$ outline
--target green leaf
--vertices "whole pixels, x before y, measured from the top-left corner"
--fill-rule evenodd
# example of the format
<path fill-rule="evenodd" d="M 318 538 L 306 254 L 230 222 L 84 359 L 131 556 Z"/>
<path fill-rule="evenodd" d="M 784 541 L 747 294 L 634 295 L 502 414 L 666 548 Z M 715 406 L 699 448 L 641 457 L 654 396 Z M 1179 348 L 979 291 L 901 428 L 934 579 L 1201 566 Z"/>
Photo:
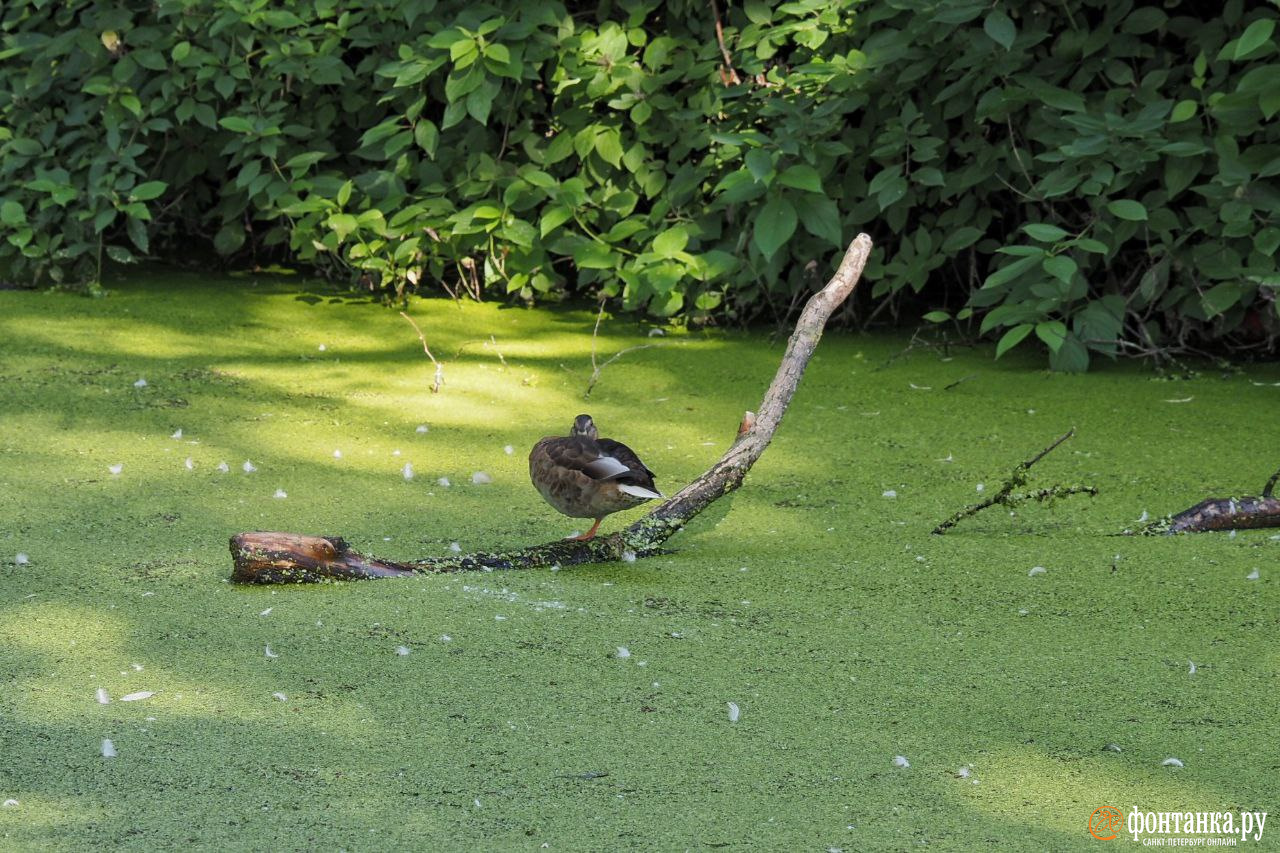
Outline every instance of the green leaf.
<path fill-rule="evenodd" d="M 583 269 L 612 269 L 615 264 L 617 257 L 608 245 L 592 241 L 583 241 L 574 248 L 572 255 L 576 266 Z"/>
<path fill-rule="evenodd" d="M 945 311 L 930 311 L 923 315 L 922 319 L 927 322 L 936 323 L 941 323 L 949 321 L 951 319 L 951 315 Z"/>
<path fill-rule="evenodd" d="M 984 30 L 987 35 L 1007 50 L 1011 49 L 1017 35 L 1017 30 L 1015 24 L 1006 13 L 999 9 L 994 9 L 987 16 L 984 22 Z"/>
<path fill-rule="evenodd" d="M 1144 205 L 1139 202 L 1132 200 L 1122 199 L 1109 202 L 1106 209 L 1117 217 L 1129 221 L 1147 221 L 1148 213 Z"/>
<path fill-rule="evenodd" d="M 19 202 L 11 200 L 5 200 L 0 206 L 0 223 L 9 226 L 19 226 L 26 223 L 26 215 L 25 210 Z"/>
<path fill-rule="evenodd" d="M 1085 372 L 1088 368 L 1090 359 L 1088 351 L 1085 347 L 1073 333 L 1068 333 L 1059 346 L 1058 350 L 1051 352 L 1050 357 L 1050 367 L 1055 371 L 1073 373 Z"/>
<path fill-rule="evenodd" d="M 348 236 L 359 228 L 359 223 L 355 216 L 344 213 L 335 213 L 330 216 L 327 221 L 327 226 L 336 233 L 340 241 L 345 240 Z"/>
<path fill-rule="evenodd" d="M 1076 262 L 1069 256 L 1060 254 L 1045 259 L 1042 266 L 1047 273 L 1065 284 L 1070 284 L 1078 269 Z"/>
<path fill-rule="evenodd" d="M 990 289 L 999 287 L 1015 279 L 1041 262 L 1044 255 L 1043 250 L 1037 250 L 1032 254 L 1022 257 L 989 275 L 983 284 L 981 289 Z"/>
<path fill-rule="evenodd" d="M 756 182 L 763 182 L 767 184 L 774 173 L 772 155 L 767 151 L 756 148 L 747 152 L 744 158 L 746 167 Z"/>
<path fill-rule="evenodd" d="M 183 41 L 176 44 L 172 49 L 171 56 L 174 62 L 182 62 L 190 54 L 191 46 L 190 42 Z"/>
<path fill-rule="evenodd" d="M 416 143 L 430 158 L 435 159 L 439 138 L 439 131 L 433 122 L 421 118 L 414 126 L 414 139 Z"/>
<path fill-rule="evenodd" d="M 1023 225 L 1022 230 L 1035 240 L 1047 243 L 1056 243 L 1069 236 L 1067 231 L 1055 225 L 1040 223 Z"/>
<path fill-rule="evenodd" d="M 1265 17 L 1254 20 L 1240 37 L 1236 45 L 1234 59 L 1238 61 L 1244 59 L 1271 39 L 1275 26 L 1275 19 L 1270 17 Z"/>
<path fill-rule="evenodd" d="M 1169 123 L 1179 123 L 1194 117 L 1198 109 L 1198 103 L 1193 100 L 1184 100 L 1177 103 L 1173 109 L 1169 119 Z"/>
<path fill-rule="evenodd" d="M 1015 326 L 1008 330 L 1001 338 L 996 347 L 996 359 L 1000 358 L 1007 351 L 1018 344 L 1030 334 L 1034 327 L 1032 323 L 1024 323 Z"/>
<path fill-rule="evenodd" d="M 771 259 L 778 249 L 786 243 L 794 233 L 797 223 L 797 213 L 791 202 L 784 197 L 778 196 L 770 199 L 756 215 L 753 231 L 753 242 L 766 259 Z"/>
<path fill-rule="evenodd" d="M 544 238 L 573 217 L 573 211 L 567 207 L 559 206 L 552 206 L 544 209 L 540 220 L 540 234 Z"/>
<path fill-rule="evenodd" d="M 778 182 L 786 186 L 821 194 L 823 190 L 819 174 L 811 165 L 800 164 L 787 167 L 778 177 Z"/>
<path fill-rule="evenodd" d="M 1242 288 L 1240 283 L 1233 281 L 1229 281 L 1218 284 L 1201 295 L 1201 302 L 1207 319 L 1211 319 L 1227 311 L 1239 301 L 1242 294 Z"/>
<path fill-rule="evenodd" d="M 615 128 L 609 128 L 595 137 L 595 149 L 601 158 L 616 168 L 620 168 L 623 155 L 623 150 L 619 131 Z"/>
<path fill-rule="evenodd" d="M 949 254 L 959 251 L 970 246 L 983 236 L 983 231 L 975 227 L 969 226 L 963 226 L 949 233 L 942 245 L 942 251 Z"/>
<path fill-rule="evenodd" d="M 801 223 L 807 232 L 839 248 L 844 246 L 839 209 L 834 201 L 824 196 L 813 194 L 804 194 L 793 200 Z"/>
<path fill-rule="evenodd" d="M 676 226 L 660 233 L 653 239 L 653 252 L 665 258 L 674 258 L 679 253 L 683 251 L 689 240 L 689 236 L 684 226 Z"/>
<path fill-rule="evenodd" d="M 252 132 L 253 128 L 253 123 L 246 118 L 238 116 L 228 116 L 219 119 L 219 125 L 226 129 L 236 133 L 240 133 L 247 134 Z"/>
<path fill-rule="evenodd" d="M 1052 353 L 1058 352 L 1065 340 L 1068 333 L 1066 326 L 1060 321 L 1037 322 L 1035 329 L 1036 334 L 1049 348 Z"/>
<path fill-rule="evenodd" d="M 214 241 L 215 248 L 220 254 L 227 255 L 231 254 L 237 250 L 244 244 L 246 237 L 244 226 L 237 222 L 228 222 L 222 226 L 215 236 Z"/>
<path fill-rule="evenodd" d="M 160 196 L 167 189 L 168 185 L 165 181 L 151 181 L 139 185 L 132 190 L 130 194 L 130 200 L 139 202 L 151 200 Z"/>
<path fill-rule="evenodd" d="M 318 162 L 327 156 L 325 152 L 317 151 L 312 151 L 299 154 L 291 158 L 284 164 L 284 168 L 292 170 L 304 170 Z"/>

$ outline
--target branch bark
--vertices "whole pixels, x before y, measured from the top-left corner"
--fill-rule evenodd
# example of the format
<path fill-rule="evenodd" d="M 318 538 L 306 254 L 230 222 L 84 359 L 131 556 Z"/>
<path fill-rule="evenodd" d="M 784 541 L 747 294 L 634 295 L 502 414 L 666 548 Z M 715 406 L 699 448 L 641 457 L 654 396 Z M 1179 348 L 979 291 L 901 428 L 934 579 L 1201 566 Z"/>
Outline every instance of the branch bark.
<path fill-rule="evenodd" d="M 1209 498 L 1181 512 L 1151 524 L 1139 532 L 1147 534 L 1166 534 L 1280 527 L 1280 498 L 1273 497 L 1273 491 L 1280 478 L 1280 469 L 1266 483 L 1260 497 L 1250 496 L 1227 498 Z"/>
<path fill-rule="evenodd" d="M 746 475 L 770 443 L 830 317 L 854 289 L 870 256 L 872 241 L 862 233 L 849 246 L 835 274 L 824 288 L 811 296 L 796 325 L 777 372 L 756 413 L 746 412 L 733 445 L 709 470 L 630 526 L 612 534 L 585 541 L 560 540 L 521 549 L 427 558 L 410 562 L 393 562 L 366 557 L 350 549 L 342 537 L 320 537 L 286 533 L 258 532 L 237 534 L 230 542 L 234 563 L 232 580 L 245 583 L 289 583 L 410 576 L 419 573 L 520 569 L 612 561 L 649 556 L 660 551 L 660 546 L 714 501 L 740 487 Z"/>

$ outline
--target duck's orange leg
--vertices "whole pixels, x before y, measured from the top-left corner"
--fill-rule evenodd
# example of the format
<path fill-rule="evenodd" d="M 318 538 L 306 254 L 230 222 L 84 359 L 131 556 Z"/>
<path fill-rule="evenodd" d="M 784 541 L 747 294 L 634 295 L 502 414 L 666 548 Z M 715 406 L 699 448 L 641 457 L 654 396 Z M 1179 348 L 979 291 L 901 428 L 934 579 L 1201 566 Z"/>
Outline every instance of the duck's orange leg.
<path fill-rule="evenodd" d="M 584 541 L 592 539 L 595 535 L 602 521 L 602 518 L 594 520 L 595 522 L 591 528 L 585 533 L 577 536 L 567 537 L 568 539 L 576 541 Z"/>

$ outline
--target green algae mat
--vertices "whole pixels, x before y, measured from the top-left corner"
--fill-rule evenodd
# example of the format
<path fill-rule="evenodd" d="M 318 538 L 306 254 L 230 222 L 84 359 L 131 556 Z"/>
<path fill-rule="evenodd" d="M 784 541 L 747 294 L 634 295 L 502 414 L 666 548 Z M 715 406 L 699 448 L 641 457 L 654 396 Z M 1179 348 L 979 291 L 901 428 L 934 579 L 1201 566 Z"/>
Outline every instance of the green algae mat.
<path fill-rule="evenodd" d="M 780 359 L 783 339 L 721 332 L 654 335 L 620 320 L 601 325 L 597 361 L 637 345 L 602 371 L 588 403 L 594 314 L 419 300 L 409 308 L 445 372 L 440 394 L 415 331 L 394 311 L 287 281 L 165 275 L 116 286 L 108 299 L 0 291 L 0 849 L 777 849 L 1089 849 L 1095 810 L 1235 813 L 1276 811 L 1279 544 L 1274 531 L 1139 538 L 1114 533 L 1213 496 L 1255 493 L 1279 463 L 1280 368 L 1256 366 L 1161 379 L 1135 365 L 1106 366 L 1086 376 L 1046 374 L 1033 357 L 992 360 L 990 349 L 903 352 L 908 338 L 832 334 L 824 338 L 776 438 L 738 493 L 718 502 L 669 543 L 675 552 L 632 563 L 298 587 L 232 586 L 228 537 L 251 529 L 342 535 L 363 552 L 392 559 L 539 543 L 583 528 L 550 510 L 527 481 L 527 449 L 583 412 L 640 453 L 668 494 L 701 473 L 728 447 L 743 410 L 756 406 Z M 1032 469 L 1031 485 L 1090 484 L 1100 495 L 984 512 L 939 538 L 928 531 L 1073 425 L 1077 435 Z M 634 519 L 640 510 L 606 519 L 605 532 Z"/>

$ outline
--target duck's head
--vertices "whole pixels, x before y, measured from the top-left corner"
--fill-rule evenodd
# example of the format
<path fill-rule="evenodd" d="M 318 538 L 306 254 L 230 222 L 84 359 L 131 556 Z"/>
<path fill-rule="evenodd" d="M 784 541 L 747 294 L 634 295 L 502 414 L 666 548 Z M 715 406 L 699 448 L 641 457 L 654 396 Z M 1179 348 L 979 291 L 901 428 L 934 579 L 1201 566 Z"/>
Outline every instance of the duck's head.
<path fill-rule="evenodd" d="M 580 414 L 575 419 L 570 435 L 576 437 L 586 437 L 591 439 L 595 439 L 599 436 L 596 427 L 590 415 L 584 414 Z"/>

